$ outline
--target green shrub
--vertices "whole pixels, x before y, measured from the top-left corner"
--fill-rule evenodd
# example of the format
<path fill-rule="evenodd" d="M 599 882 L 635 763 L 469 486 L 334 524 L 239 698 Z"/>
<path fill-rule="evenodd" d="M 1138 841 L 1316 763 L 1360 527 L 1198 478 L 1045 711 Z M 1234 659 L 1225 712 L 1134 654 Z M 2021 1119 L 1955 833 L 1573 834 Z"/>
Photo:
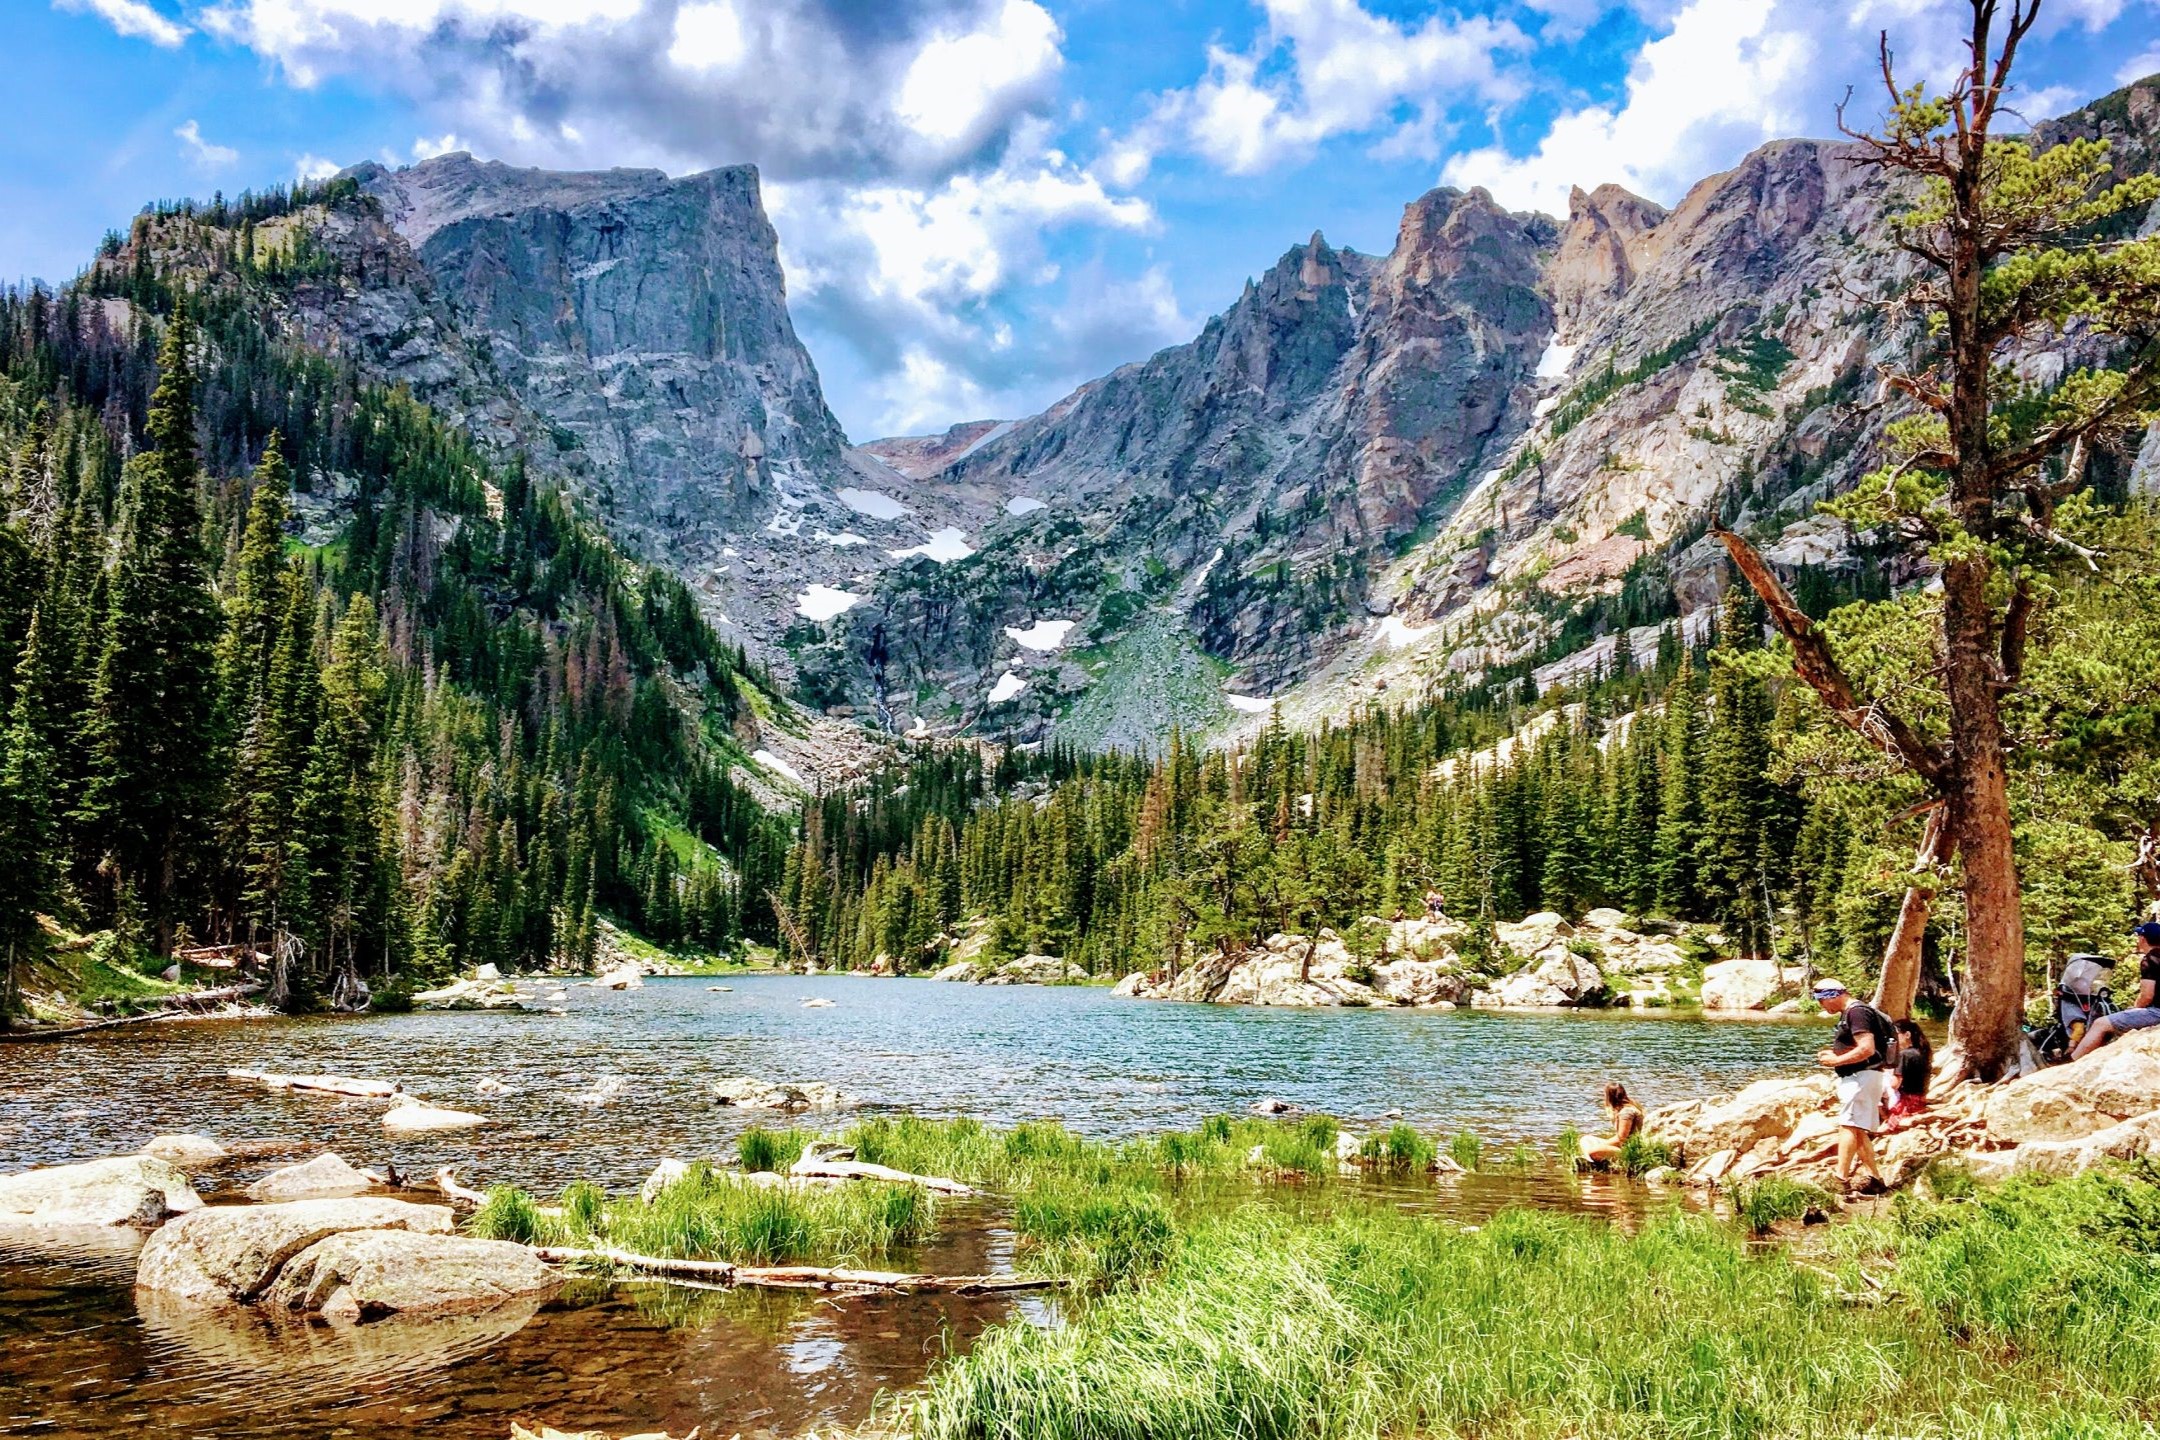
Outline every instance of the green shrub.
<path fill-rule="evenodd" d="M 1473 1171 L 1478 1170 L 1482 1156 L 1482 1140 L 1475 1132 L 1467 1129 L 1456 1132 L 1449 1140 L 1448 1151 L 1451 1158 L 1466 1170 Z"/>
<path fill-rule="evenodd" d="M 1570 1124 L 1563 1127 L 1556 1138 L 1555 1145 L 1556 1154 L 1562 1166 L 1569 1169 L 1579 1168 L 1582 1163 L 1581 1131 L 1575 1126 Z"/>
<path fill-rule="evenodd" d="M 559 1204 L 564 1216 L 564 1223 L 573 1230 L 588 1234 L 596 1234 L 602 1229 L 606 1193 L 597 1185 L 588 1181 L 580 1181 L 568 1186 L 562 1193 Z"/>
<path fill-rule="evenodd" d="M 1623 1142 L 1613 1162 L 1613 1168 L 1629 1176 L 1638 1177 L 1656 1169 L 1676 1166 L 1678 1151 L 1670 1143 L 1656 1140 L 1637 1132 Z"/>

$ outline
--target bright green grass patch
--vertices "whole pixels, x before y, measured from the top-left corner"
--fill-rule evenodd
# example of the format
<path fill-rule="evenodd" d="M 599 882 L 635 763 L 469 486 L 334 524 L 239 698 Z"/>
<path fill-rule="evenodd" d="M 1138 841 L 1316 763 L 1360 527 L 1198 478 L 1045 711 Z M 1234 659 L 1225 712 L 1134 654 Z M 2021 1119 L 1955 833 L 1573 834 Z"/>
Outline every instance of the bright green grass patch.
<path fill-rule="evenodd" d="M 646 1202 L 637 1198 L 605 1199 L 592 1186 L 571 1186 L 556 1211 L 543 1210 L 527 1194 L 498 1186 L 468 1225 L 480 1237 L 579 1247 L 604 1245 L 652 1256 L 724 1260 L 745 1264 L 811 1263 L 841 1265 L 878 1258 L 930 1234 L 935 1222 L 935 1198 L 918 1186 L 874 1184 L 803 1188 L 751 1183 L 698 1164 L 688 1176 Z"/>
<path fill-rule="evenodd" d="M 1360 1162 L 1368 1169 L 1390 1173 L 1418 1173 L 1430 1168 L 1436 1155 L 1434 1144 L 1408 1124 L 1396 1123 L 1389 1130 L 1364 1137 L 1360 1153 Z"/>
<path fill-rule="evenodd" d="M 1810 1210 L 1822 1210 L 1828 1206 L 1829 1198 L 1822 1190 L 1781 1175 L 1773 1174 L 1731 1182 L 1725 1191 L 1736 1221 L 1751 1234 L 1765 1234 L 1780 1223 L 1804 1218 Z"/>
<path fill-rule="evenodd" d="M 1990 1202 L 1918 1207 L 1899 1220 L 1848 1225 L 1846 1267 L 1870 1266 L 1877 1287 L 1843 1286 L 1811 1260 L 1753 1248 L 1737 1228 L 1706 1217 L 1665 1214 L 1632 1235 L 1597 1219 L 1511 1211 L 1472 1231 L 1368 1205 L 1336 1205 L 1305 1221 L 1262 1206 L 1197 1219 L 1154 1282 L 1108 1293 L 1057 1331 L 1008 1322 L 935 1375 L 905 1421 L 921 1440 L 1341 1440 L 1458 1436 L 1594 1440 L 1805 1440 L 1852 1436 L 2009 1438 L 2146 1434 L 2160 1387 L 2160 1313 L 2151 1258 L 2160 1241 L 2160 1203 L 2149 1180 L 2119 1177 L 2002 1191 Z"/>
<path fill-rule="evenodd" d="M 815 1138 L 809 1132 L 794 1128 L 772 1131 L 757 1126 L 743 1132 L 738 1143 L 739 1161 L 744 1172 L 785 1172 L 800 1158 L 809 1142 Z"/>
<path fill-rule="evenodd" d="M 1030 1189 L 1015 1205 L 1014 1218 L 1028 1272 L 1114 1285 L 1154 1275 L 1170 1259 L 1177 1228 L 1169 1202 L 1158 1192 L 1132 1183 L 1103 1185 L 1052 1179 Z"/>

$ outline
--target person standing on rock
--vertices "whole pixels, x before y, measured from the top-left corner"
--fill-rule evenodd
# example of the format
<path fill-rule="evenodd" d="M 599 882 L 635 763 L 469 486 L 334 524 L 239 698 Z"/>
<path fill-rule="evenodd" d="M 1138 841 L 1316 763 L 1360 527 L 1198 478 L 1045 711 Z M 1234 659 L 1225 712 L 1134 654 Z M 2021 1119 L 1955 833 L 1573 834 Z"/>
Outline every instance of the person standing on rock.
<path fill-rule="evenodd" d="M 2131 931 L 2139 963 L 2139 984 L 2135 1006 L 2094 1020 L 2071 1053 L 2071 1060 L 2081 1059 L 2115 1035 L 2160 1024 L 2160 922 L 2147 921 L 2138 925 Z"/>
<path fill-rule="evenodd" d="M 1817 1052 L 1816 1060 L 1836 1075 L 1839 1135 L 1835 1170 L 1841 1187 L 1850 1195 L 1856 1161 L 1869 1177 L 1857 1193 L 1878 1194 L 1889 1188 L 1880 1173 L 1872 1139 L 1881 1126 L 1881 1104 L 1889 1077 L 1888 1058 L 1893 1051 L 1891 1022 L 1873 1007 L 1852 997 L 1842 981 L 1823 977 L 1813 987 L 1813 995 L 1824 1011 L 1839 1018 L 1831 1045 Z"/>

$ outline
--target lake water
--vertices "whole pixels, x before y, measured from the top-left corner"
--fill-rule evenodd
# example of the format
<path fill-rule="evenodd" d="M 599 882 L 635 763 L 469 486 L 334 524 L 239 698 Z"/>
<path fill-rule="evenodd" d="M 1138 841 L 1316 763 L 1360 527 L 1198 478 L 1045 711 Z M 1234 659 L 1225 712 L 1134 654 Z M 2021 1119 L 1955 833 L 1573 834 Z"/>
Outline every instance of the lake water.
<path fill-rule="evenodd" d="M 831 1082 L 874 1109 L 974 1115 L 996 1123 L 1050 1117 L 1099 1137 L 1185 1126 L 1270 1096 L 1363 1125 L 1396 1111 L 1425 1130 L 1548 1139 L 1565 1123 L 1596 1124 L 1603 1081 L 1618 1076 L 1648 1105 L 1805 1067 L 1826 1026 L 1589 1014 L 1251 1010 L 1118 999 L 1102 989 L 993 988 L 848 977 L 744 976 L 716 994 L 703 979 L 655 980 L 632 992 L 571 988 L 564 1016 L 504 1012 L 151 1025 L 49 1046 L 0 1046 L 0 1170 L 126 1153 L 162 1132 L 200 1132 L 228 1141 L 291 1140 L 297 1158 L 323 1149 L 419 1175 L 450 1162 L 470 1184 L 510 1181 L 546 1193 L 578 1177 L 633 1187 L 661 1156 L 719 1156 L 756 1116 L 713 1104 L 709 1082 L 733 1074 Z M 511 1415 L 573 1427 L 786 1435 L 863 1421 L 877 1396 L 916 1384 L 937 1357 L 1012 1313 L 1012 1301 L 926 1297 L 847 1298 L 698 1294 L 664 1286 L 593 1287 L 526 1314 L 343 1330 L 138 1309 L 131 1284 L 133 1236 L 30 1249 L 0 1237 L 0 1434 L 505 1437 Z M 479 1133 L 391 1143 L 381 1134 L 379 1104 L 270 1092 L 225 1080 L 229 1066 L 394 1078 L 428 1099 L 485 1112 L 497 1123 Z M 1404 1203 L 1468 1216 L 1520 1203 L 1634 1212 L 1643 1198 L 1629 1187 L 1549 1175 L 1480 1177 L 1403 1196 Z M 907 1265 L 962 1272 L 1009 1267 L 1012 1243 L 994 1211 L 956 1211 Z M 267 1159 L 205 1180 L 211 1199 L 280 1162 Z M 478 1093 L 491 1076 L 513 1093 Z"/>

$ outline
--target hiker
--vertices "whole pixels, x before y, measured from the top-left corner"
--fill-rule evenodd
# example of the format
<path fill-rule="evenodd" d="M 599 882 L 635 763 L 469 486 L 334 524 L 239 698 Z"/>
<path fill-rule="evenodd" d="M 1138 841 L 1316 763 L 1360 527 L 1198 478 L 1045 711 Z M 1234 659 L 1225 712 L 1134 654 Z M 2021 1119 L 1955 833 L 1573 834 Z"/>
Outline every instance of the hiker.
<path fill-rule="evenodd" d="M 1892 1049 L 1894 1034 L 1889 1021 L 1871 1006 L 1852 997 L 1842 981 L 1824 977 L 1816 982 L 1812 994 L 1824 1011 L 1840 1018 L 1830 1046 L 1817 1052 L 1816 1062 L 1832 1070 L 1837 1079 L 1839 1137 L 1835 1170 L 1841 1187 L 1849 1194 L 1856 1161 L 1869 1177 L 1858 1193 L 1875 1194 L 1888 1190 L 1877 1163 L 1872 1139 L 1881 1126 L 1881 1104 L 1890 1073 L 1885 1062 Z"/>
<path fill-rule="evenodd" d="M 1927 1109 L 1933 1057 L 1931 1044 L 1915 1022 L 1908 1018 L 1893 1022 L 1900 1042 L 1896 1069 L 1893 1074 L 1894 1099 L 1883 1113 L 1891 1123 L 1885 1128 L 1896 1129 Z"/>
<path fill-rule="evenodd" d="M 1423 897 L 1428 919 L 1432 921 L 1438 921 L 1444 918 L 1443 908 L 1445 899 L 1438 887 L 1429 887 Z"/>
<path fill-rule="evenodd" d="M 1613 1128 L 1612 1137 L 1587 1140 L 1582 1146 L 1581 1153 L 1584 1160 L 1594 1165 L 1611 1163 L 1618 1158 L 1627 1141 L 1641 1133 L 1645 1118 L 1642 1107 L 1631 1099 L 1623 1083 L 1613 1080 L 1605 1085 L 1604 1095 Z"/>
<path fill-rule="evenodd" d="M 2116 1035 L 2160 1024 L 2160 970 L 2160 922 L 2147 921 L 2138 925 L 2131 931 L 2139 964 L 2139 984 L 2135 1006 L 2095 1019 L 2070 1054 L 2072 1061 L 2080 1059 Z"/>

